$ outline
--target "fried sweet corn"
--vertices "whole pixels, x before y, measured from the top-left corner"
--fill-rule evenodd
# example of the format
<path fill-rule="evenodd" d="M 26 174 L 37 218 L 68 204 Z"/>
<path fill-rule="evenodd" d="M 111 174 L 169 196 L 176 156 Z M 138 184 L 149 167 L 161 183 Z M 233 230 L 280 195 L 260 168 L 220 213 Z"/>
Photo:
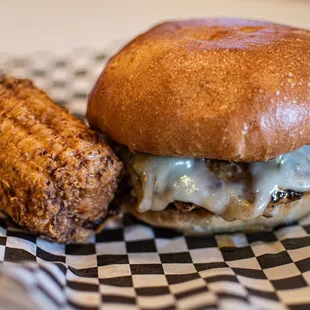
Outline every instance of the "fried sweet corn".
<path fill-rule="evenodd" d="M 123 170 L 123 165 L 100 137 L 80 120 L 72 115 L 65 109 L 57 105 L 42 91 L 35 87 L 30 80 L 20 80 L 9 77 L 1 77 L 0 82 L 0 210 L 8 214 L 16 223 L 34 233 L 46 236 L 62 243 L 73 241 L 82 241 L 92 234 L 109 215 L 109 205 L 113 198 Z"/>

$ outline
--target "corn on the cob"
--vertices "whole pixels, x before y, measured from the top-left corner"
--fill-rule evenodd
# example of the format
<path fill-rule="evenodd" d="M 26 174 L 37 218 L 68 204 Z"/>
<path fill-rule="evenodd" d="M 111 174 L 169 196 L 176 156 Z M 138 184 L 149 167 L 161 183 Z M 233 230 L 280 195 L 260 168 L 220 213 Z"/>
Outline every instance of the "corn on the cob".
<path fill-rule="evenodd" d="M 19 80 L 9 77 L 1 77 L 0 82 L 0 209 L 6 213 L 17 223 L 32 232 L 44 235 L 60 242 L 83 241 L 92 233 L 101 219 L 105 219 L 109 215 L 108 206 L 114 196 L 123 166 L 112 151 L 97 134 L 89 129 L 83 122 L 72 115 L 65 109 L 57 105 L 42 91 L 38 89 L 28 80 Z"/>

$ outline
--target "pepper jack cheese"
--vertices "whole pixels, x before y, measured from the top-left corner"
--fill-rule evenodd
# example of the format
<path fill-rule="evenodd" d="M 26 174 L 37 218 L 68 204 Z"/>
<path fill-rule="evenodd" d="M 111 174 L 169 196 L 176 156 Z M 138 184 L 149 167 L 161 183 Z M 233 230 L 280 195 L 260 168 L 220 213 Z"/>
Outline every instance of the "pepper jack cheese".
<path fill-rule="evenodd" d="M 271 195 L 279 189 L 286 190 L 292 190 L 300 192 L 310 191 L 310 146 L 305 146 L 295 151 L 266 162 L 257 162 L 249 163 L 249 169 L 252 176 L 252 184 L 230 180 L 221 179 L 205 164 L 205 159 L 185 158 L 154 156 L 140 153 L 132 154 L 131 163 L 135 172 L 141 181 L 143 195 L 138 208 L 139 212 L 151 211 L 160 211 L 166 208 L 171 202 L 178 201 L 192 203 L 224 217 L 228 220 L 239 219 L 248 219 L 257 217 L 263 214 L 271 200 Z M 254 196 L 254 203 L 245 203 L 247 194 L 250 190 Z M 233 210 L 230 209 L 233 204 Z"/>

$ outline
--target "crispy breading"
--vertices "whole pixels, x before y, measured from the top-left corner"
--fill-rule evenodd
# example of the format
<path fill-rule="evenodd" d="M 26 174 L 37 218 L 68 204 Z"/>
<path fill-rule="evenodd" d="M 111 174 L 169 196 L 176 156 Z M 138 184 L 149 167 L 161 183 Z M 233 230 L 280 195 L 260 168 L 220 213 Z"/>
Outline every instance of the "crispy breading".
<path fill-rule="evenodd" d="M 114 196 L 124 166 L 100 137 L 86 126 L 83 121 L 73 116 L 65 109 L 57 105 L 42 91 L 35 87 L 30 80 L 20 80 L 9 77 L 1 77 L 0 83 L 0 209 L 6 213 L 17 223 L 34 233 L 44 235 L 59 242 L 82 241 L 92 234 L 100 222 L 104 220 L 109 214 L 108 207 Z"/>

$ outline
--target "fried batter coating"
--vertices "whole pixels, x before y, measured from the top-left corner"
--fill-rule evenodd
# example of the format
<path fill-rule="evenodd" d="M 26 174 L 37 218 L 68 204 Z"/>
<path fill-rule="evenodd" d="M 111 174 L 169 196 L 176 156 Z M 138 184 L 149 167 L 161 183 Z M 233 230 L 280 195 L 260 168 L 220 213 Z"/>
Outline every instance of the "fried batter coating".
<path fill-rule="evenodd" d="M 46 236 L 62 243 L 83 241 L 94 232 L 99 224 L 109 216 L 109 204 L 113 198 L 124 167 L 113 152 L 97 134 L 86 126 L 83 122 L 72 115 L 65 109 L 57 105 L 42 91 L 35 87 L 30 80 L 20 80 L 9 77 L 0 77 L 0 209 L 6 213 L 17 223 L 34 233 Z"/>

